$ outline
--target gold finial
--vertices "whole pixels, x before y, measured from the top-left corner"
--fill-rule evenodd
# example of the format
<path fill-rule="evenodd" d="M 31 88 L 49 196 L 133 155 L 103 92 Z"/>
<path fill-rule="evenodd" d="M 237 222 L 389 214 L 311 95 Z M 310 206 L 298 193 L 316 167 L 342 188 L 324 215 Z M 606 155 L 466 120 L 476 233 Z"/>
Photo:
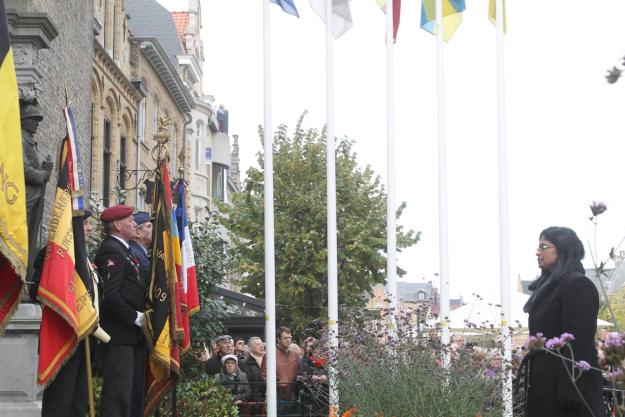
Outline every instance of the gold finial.
<path fill-rule="evenodd" d="M 159 117 L 159 124 L 157 132 L 152 136 L 157 143 L 152 150 L 151 155 L 154 161 L 158 163 L 161 160 L 169 160 L 169 155 L 167 149 L 167 143 L 170 139 L 170 135 L 167 126 L 173 125 L 173 118 Z"/>

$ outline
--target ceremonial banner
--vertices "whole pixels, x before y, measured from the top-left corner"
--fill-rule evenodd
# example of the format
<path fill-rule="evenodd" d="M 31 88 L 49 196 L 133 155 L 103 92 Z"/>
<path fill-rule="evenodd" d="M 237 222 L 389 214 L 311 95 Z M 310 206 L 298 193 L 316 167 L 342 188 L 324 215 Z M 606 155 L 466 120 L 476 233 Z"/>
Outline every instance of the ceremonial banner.
<path fill-rule="evenodd" d="M 349 4 L 349 0 L 332 0 L 333 7 L 332 8 L 332 33 L 334 38 L 337 39 L 353 26 L 353 23 Z M 319 16 L 325 23 L 326 20 L 326 0 L 310 0 L 310 6 Z"/>
<path fill-rule="evenodd" d="M 181 233 L 182 260 L 183 264 L 182 272 L 183 280 L 182 278 L 183 286 L 187 295 L 187 304 L 190 316 L 200 310 L 200 304 L 197 284 L 196 271 L 196 267 L 194 259 L 194 252 L 191 239 L 185 203 L 185 183 L 181 180 L 178 184 L 176 189 L 178 201 L 176 212 L 178 228 Z"/>
<path fill-rule="evenodd" d="M 169 190 L 169 180 L 165 162 L 159 162 L 153 202 L 153 218 L 152 266 L 148 296 L 148 309 L 146 313 L 146 319 L 148 330 L 148 342 L 151 348 L 150 352 L 146 378 L 147 384 L 146 395 L 144 403 L 144 416 L 150 416 L 165 394 L 172 389 L 179 377 L 179 352 L 175 337 L 177 326 L 176 322 L 177 286 L 175 258 L 173 252 L 171 200 L 171 194 Z"/>
<path fill-rule="evenodd" d="M 182 347 L 183 353 L 190 348 L 190 328 L 189 317 L 196 312 L 200 310 L 199 297 L 197 287 L 196 272 L 193 249 L 187 220 L 185 204 L 185 181 L 181 179 L 177 182 L 175 190 L 177 206 L 176 207 L 176 221 L 180 237 L 180 243 L 182 258 L 182 273 L 181 277 L 182 289 L 181 293 L 183 322 L 183 327 L 185 332 Z"/>
<path fill-rule="evenodd" d="M 2 333 L 19 303 L 19 297 L 24 284 L 28 259 L 28 233 L 26 211 L 25 187 L 19 107 L 19 98 L 5 10 L 4 0 L 0 0 L 0 166 L 0 176 L 2 180 L 0 190 L 0 334 Z"/>
<path fill-rule="evenodd" d="M 395 43 L 397 39 L 398 28 L 400 23 L 401 5 L 401 0 L 393 0 L 393 39 Z M 384 13 L 386 13 L 387 0 L 375 0 Z"/>
<path fill-rule="evenodd" d="M 37 379 L 39 384 L 45 385 L 51 381 L 69 356 L 73 353 L 78 343 L 98 325 L 98 317 L 90 293 L 93 284 L 89 273 L 82 219 L 82 212 L 77 212 L 73 218 L 73 206 L 81 204 L 73 201 L 73 193 L 79 194 L 81 173 L 76 167 L 81 167 L 77 142 L 69 138 L 76 132 L 71 111 L 68 107 L 64 113 L 68 124 L 68 134 L 62 143 L 59 161 L 59 171 L 56 194 L 49 226 L 48 242 L 37 297 L 43 306 Z"/>
<path fill-rule="evenodd" d="M 462 21 L 462 12 L 466 8 L 464 0 L 442 0 L 443 10 L 442 9 L 443 21 L 443 41 L 449 41 Z M 421 17 L 421 28 L 435 35 L 437 34 L 436 25 L 436 0 L 422 0 Z"/>

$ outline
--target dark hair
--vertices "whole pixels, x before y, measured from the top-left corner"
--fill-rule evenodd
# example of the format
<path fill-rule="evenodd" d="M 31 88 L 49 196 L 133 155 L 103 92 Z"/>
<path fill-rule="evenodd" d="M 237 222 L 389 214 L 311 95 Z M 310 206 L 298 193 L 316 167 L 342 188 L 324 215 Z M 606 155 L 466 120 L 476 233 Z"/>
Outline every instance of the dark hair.
<path fill-rule="evenodd" d="M 584 246 L 576 234 L 573 230 L 565 227 L 549 227 L 540 233 L 539 239 L 547 240 L 555 245 L 558 255 L 555 267 L 550 271 L 553 278 L 559 278 L 566 274 L 573 272 L 579 272 L 584 273 L 584 269 L 581 261 L 585 255 Z"/>
<path fill-rule="evenodd" d="M 291 330 L 287 327 L 283 326 L 280 326 L 276 331 L 276 337 L 279 339 L 283 333 L 287 333 L 291 334 Z"/>
<path fill-rule="evenodd" d="M 113 222 L 102 221 L 104 222 L 102 222 L 104 233 L 107 235 L 111 235 L 111 234 L 114 230 L 113 226 Z"/>

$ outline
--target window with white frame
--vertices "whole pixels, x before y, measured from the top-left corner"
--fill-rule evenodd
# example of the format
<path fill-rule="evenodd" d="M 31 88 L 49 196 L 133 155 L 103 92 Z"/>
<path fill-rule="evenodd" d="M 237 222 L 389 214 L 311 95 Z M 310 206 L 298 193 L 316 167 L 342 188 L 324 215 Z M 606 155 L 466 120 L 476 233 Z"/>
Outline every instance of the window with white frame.
<path fill-rule="evenodd" d="M 200 172 L 202 165 L 202 143 L 203 127 L 201 121 L 196 122 L 195 151 L 194 153 L 195 157 L 195 170 Z"/>
<path fill-rule="evenodd" d="M 224 165 L 216 163 L 212 163 L 212 196 L 214 200 L 219 202 L 226 203 L 226 191 L 227 171 L 227 167 Z"/>
<path fill-rule="evenodd" d="M 146 99 L 142 98 L 139 108 L 138 121 L 138 138 L 141 143 L 145 142 L 146 115 Z"/>

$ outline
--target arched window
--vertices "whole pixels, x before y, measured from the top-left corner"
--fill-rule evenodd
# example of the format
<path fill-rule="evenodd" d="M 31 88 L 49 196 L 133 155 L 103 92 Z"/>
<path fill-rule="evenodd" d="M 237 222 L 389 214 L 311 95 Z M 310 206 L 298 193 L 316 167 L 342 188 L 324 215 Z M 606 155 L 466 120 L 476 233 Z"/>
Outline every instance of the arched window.
<path fill-rule="evenodd" d="M 426 295 L 424 291 L 419 291 L 417 295 L 418 300 L 425 300 L 425 295 Z"/>
<path fill-rule="evenodd" d="M 110 182 L 110 171 L 111 149 L 111 125 L 109 120 L 105 118 L 103 126 L 103 171 L 102 169 L 103 179 L 102 194 L 103 204 L 104 208 L 109 206 Z"/>
<path fill-rule="evenodd" d="M 141 143 L 145 142 L 146 115 L 146 101 L 143 97 L 140 102 L 138 118 L 138 136 Z"/>

